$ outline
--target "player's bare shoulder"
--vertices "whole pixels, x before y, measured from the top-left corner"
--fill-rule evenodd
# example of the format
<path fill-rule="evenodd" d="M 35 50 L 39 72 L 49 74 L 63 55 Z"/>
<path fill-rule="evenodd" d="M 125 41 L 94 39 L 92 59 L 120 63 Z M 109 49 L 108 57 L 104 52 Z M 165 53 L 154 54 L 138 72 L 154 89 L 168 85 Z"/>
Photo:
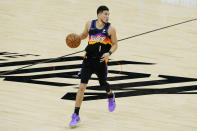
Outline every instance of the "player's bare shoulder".
<path fill-rule="evenodd" d="M 86 24 L 86 29 L 89 31 L 91 25 L 91 21 L 87 21 Z"/>
<path fill-rule="evenodd" d="M 110 25 L 109 29 L 108 30 L 108 35 L 110 36 L 114 34 L 116 34 L 116 30 L 115 27 L 114 27 Z"/>

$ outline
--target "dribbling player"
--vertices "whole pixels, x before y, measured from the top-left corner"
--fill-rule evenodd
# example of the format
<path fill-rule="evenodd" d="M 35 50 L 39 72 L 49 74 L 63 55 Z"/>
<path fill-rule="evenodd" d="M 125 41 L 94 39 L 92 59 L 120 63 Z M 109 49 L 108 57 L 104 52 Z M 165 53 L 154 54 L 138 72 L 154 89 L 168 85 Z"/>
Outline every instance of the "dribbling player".
<path fill-rule="evenodd" d="M 82 40 L 88 37 L 89 36 L 88 44 L 85 50 L 86 52 L 83 62 L 81 71 L 80 72 L 81 82 L 76 96 L 75 109 L 73 114 L 72 115 L 72 119 L 69 125 L 71 127 L 75 127 L 79 122 L 80 121 L 79 112 L 83 99 L 84 95 L 84 92 L 87 86 L 88 82 L 91 77 L 91 76 L 94 72 L 97 76 L 99 80 L 100 86 L 105 89 L 108 97 L 108 109 L 111 113 L 112 112 L 114 111 L 116 106 L 115 99 L 115 95 L 110 88 L 110 86 L 107 81 L 107 70 L 108 58 L 109 58 L 111 54 L 115 52 L 117 48 L 117 38 L 115 29 L 114 29 L 108 21 L 109 19 L 109 11 L 108 7 L 104 6 L 100 6 L 97 10 L 97 19 L 95 20 L 89 21 L 86 23 L 84 31 L 79 35 L 81 39 Z"/>

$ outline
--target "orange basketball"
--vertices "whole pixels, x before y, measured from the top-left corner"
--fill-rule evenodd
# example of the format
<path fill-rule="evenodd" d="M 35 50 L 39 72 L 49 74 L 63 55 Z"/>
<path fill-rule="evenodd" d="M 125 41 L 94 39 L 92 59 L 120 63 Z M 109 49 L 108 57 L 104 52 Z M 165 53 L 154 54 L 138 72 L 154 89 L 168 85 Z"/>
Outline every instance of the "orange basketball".
<path fill-rule="evenodd" d="M 80 45 L 81 41 L 80 36 L 76 34 L 72 33 L 68 35 L 67 34 L 66 40 L 66 44 L 71 48 L 76 48 Z"/>

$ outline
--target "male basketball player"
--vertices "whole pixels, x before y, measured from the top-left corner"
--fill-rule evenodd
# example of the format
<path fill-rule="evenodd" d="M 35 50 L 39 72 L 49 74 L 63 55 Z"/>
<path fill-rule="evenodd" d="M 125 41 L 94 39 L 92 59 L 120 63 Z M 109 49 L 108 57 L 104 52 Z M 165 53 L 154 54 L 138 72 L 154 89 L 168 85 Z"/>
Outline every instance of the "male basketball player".
<path fill-rule="evenodd" d="M 115 99 L 115 95 L 110 88 L 110 86 L 106 80 L 107 80 L 107 69 L 108 59 L 110 55 L 116 51 L 117 47 L 117 41 L 116 32 L 114 28 L 108 23 L 109 17 L 109 11 L 108 7 L 104 6 L 100 6 L 97 10 L 97 17 L 98 19 L 90 21 L 86 23 L 84 31 L 79 35 L 82 41 L 84 39 L 89 35 L 88 45 L 87 46 L 85 50 L 86 52 L 80 73 L 81 81 L 79 89 L 76 96 L 76 100 L 74 113 L 73 113 L 71 122 L 70 123 L 70 127 L 75 127 L 80 120 L 79 113 L 80 107 L 82 103 L 84 95 L 84 92 L 87 86 L 89 79 L 94 72 L 97 76 L 99 80 L 100 86 L 104 88 L 106 91 L 108 98 L 108 108 L 110 112 L 114 111 L 114 110 L 116 106 Z"/>

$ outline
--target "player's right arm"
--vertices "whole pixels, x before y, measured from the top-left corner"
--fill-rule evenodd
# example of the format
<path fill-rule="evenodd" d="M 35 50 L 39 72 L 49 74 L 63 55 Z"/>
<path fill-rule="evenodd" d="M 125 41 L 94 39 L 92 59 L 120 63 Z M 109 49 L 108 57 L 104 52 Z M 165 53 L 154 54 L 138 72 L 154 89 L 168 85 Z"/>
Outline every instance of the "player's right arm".
<path fill-rule="evenodd" d="M 91 21 L 88 21 L 85 26 L 84 31 L 79 35 L 81 39 L 81 40 L 86 39 L 89 33 L 89 29 L 91 24 Z"/>

